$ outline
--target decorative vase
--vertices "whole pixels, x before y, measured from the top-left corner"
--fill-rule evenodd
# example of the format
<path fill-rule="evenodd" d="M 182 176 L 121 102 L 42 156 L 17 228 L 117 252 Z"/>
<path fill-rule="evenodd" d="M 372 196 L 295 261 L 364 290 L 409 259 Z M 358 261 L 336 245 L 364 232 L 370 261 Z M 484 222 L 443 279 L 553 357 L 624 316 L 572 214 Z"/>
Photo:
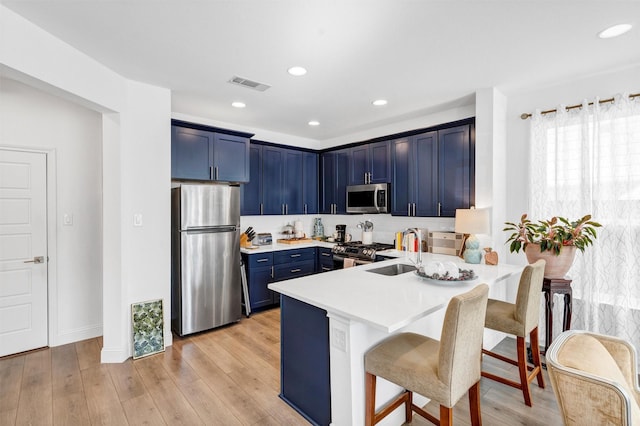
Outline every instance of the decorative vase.
<path fill-rule="evenodd" d="M 540 259 L 544 259 L 546 262 L 544 276 L 546 278 L 564 278 L 566 274 L 572 265 L 576 254 L 576 246 L 563 246 L 558 256 L 552 251 L 540 252 L 540 245 L 536 244 L 528 244 L 525 250 L 525 252 L 527 259 L 530 264 Z"/>

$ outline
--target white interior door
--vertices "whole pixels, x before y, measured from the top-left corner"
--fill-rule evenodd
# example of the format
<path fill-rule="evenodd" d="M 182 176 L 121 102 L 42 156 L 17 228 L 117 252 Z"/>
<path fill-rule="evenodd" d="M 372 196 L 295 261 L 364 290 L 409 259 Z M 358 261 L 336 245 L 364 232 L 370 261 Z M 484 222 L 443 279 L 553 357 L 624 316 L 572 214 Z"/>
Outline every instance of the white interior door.
<path fill-rule="evenodd" d="M 41 347 L 48 345 L 47 274 L 47 246 L 46 173 L 46 154 L 42 153 L 0 150 L 0 356 L 16 353 Z"/>

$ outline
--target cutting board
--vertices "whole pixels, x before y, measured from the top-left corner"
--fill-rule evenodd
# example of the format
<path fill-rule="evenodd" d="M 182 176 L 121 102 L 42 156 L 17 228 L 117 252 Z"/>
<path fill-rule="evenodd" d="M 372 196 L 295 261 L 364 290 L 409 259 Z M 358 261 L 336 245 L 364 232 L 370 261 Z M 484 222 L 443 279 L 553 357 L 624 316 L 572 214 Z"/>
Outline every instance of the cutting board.
<path fill-rule="evenodd" d="M 305 238 L 307 237 L 303 238 L 299 238 L 283 239 L 279 239 L 278 238 L 277 243 L 286 244 L 293 244 L 310 243 L 314 241 L 310 238 Z"/>

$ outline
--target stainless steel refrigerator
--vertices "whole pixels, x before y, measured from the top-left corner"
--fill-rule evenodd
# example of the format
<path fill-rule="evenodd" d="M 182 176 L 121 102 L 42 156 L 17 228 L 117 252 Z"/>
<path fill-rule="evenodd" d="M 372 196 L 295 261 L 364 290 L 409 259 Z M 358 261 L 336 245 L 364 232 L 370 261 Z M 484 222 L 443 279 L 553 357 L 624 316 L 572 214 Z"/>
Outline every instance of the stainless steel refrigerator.
<path fill-rule="evenodd" d="M 241 315 L 240 234 L 240 189 L 238 185 L 218 184 L 184 184 L 172 190 L 172 329 L 181 336 L 207 330 L 240 320 Z"/>

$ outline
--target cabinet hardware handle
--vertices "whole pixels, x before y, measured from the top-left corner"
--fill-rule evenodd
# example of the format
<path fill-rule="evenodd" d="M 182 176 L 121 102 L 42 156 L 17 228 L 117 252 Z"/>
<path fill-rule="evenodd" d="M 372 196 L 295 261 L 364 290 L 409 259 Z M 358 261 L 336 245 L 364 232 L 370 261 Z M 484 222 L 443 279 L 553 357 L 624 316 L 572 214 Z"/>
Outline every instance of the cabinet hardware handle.
<path fill-rule="evenodd" d="M 332 270 L 331 268 L 327 267 L 322 267 L 322 271 L 328 271 Z"/>
<path fill-rule="evenodd" d="M 218 180 L 219 179 L 218 172 L 218 168 L 216 165 L 215 170 L 215 180 Z"/>
<path fill-rule="evenodd" d="M 293 269 L 289 272 L 294 273 L 301 272 L 301 269 L 297 268 L 299 269 Z"/>
<path fill-rule="evenodd" d="M 302 255 L 300 254 L 293 254 L 289 256 L 292 258 L 300 257 Z"/>
<path fill-rule="evenodd" d="M 273 280 L 274 276 L 274 268 L 272 265 L 271 270 L 271 277 Z"/>
<path fill-rule="evenodd" d="M 416 203 L 413 203 L 413 215 L 415 218 L 416 214 Z"/>
<path fill-rule="evenodd" d="M 327 257 L 331 256 L 331 253 L 321 253 L 322 256 L 326 256 Z"/>
<path fill-rule="evenodd" d="M 210 175 L 209 179 L 212 180 L 214 180 L 214 174 L 213 167 L 211 166 L 209 167 L 210 171 Z"/>
<path fill-rule="evenodd" d="M 268 258 L 265 258 L 261 259 L 257 259 L 257 262 L 267 262 L 268 260 Z"/>
<path fill-rule="evenodd" d="M 411 216 L 411 203 L 408 203 L 407 212 L 409 213 L 406 215 Z"/>
<path fill-rule="evenodd" d="M 303 210 L 304 214 L 307 214 L 307 205 L 305 202 Z"/>
<path fill-rule="evenodd" d="M 285 204 L 285 214 L 289 215 L 288 214 L 288 204 Z"/>
<path fill-rule="evenodd" d="M 441 204 L 439 201 L 438 206 L 438 216 L 441 216 Z"/>
<path fill-rule="evenodd" d="M 260 203 L 260 215 L 263 215 L 263 203 Z"/>

